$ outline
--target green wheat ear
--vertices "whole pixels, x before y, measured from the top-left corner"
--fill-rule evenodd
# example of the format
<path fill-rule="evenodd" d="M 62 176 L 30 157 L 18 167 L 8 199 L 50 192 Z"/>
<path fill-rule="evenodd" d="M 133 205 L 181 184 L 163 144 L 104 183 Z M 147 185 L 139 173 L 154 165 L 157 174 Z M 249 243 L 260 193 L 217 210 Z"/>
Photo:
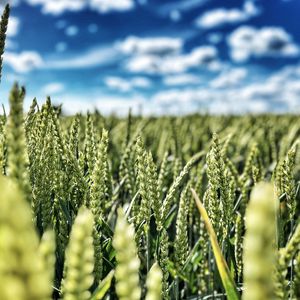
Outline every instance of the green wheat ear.
<path fill-rule="evenodd" d="M 1 80 L 2 73 L 3 57 L 5 45 L 6 35 L 9 18 L 10 12 L 10 7 L 8 4 L 6 5 L 1 18 L 0 27 L 0 82 Z"/>
<path fill-rule="evenodd" d="M 39 249 L 39 241 L 32 222 L 32 216 L 28 205 L 17 187 L 15 183 L 1 176 L 0 181 L 0 259 L 0 300 L 7 300 L 15 299 L 26 300 L 31 300 L 50 299 L 51 293 L 51 283 L 44 263 L 43 256 Z"/>
<path fill-rule="evenodd" d="M 176 266 L 179 270 L 180 269 L 182 268 L 187 258 L 188 254 L 188 246 L 189 248 L 188 239 L 188 231 L 187 216 L 188 200 L 190 190 L 189 185 L 187 185 L 182 192 L 180 197 L 179 206 L 176 222 L 176 234 L 174 244 L 174 251 Z"/>
<path fill-rule="evenodd" d="M 23 112 L 24 90 L 19 88 L 18 84 L 14 84 L 9 97 L 10 109 L 10 113 L 8 117 L 7 128 L 7 140 L 8 162 L 8 174 L 17 184 L 23 193 L 29 203 L 32 201 L 31 192 L 31 188 L 29 180 L 29 176 L 27 167 L 28 165 L 28 156 L 25 135 L 24 121 Z"/>
<path fill-rule="evenodd" d="M 151 268 L 147 276 L 147 281 L 146 283 L 148 291 L 145 299 L 148 300 L 161 300 L 162 294 L 162 281 L 163 275 L 161 270 L 158 264 L 156 262 Z"/>
<path fill-rule="evenodd" d="M 94 280 L 93 276 L 94 262 L 94 256 L 93 235 L 92 237 L 94 220 L 92 213 L 86 208 L 82 207 L 79 211 L 72 228 L 69 244 L 66 253 L 65 279 L 63 283 L 63 292 L 65 300 L 89 300 L 91 295 L 89 290 Z"/>
<path fill-rule="evenodd" d="M 116 284 L 116 290 L 119 300 L 139 300 L 141 295 L 141 290 L 139 284 L 139 273 L 140 261 L 137 255 L 137 249 L 134 238 L 134 230 L 133 225 L 129 225 L 123 212 L 122 208 L 118 208 L 118 217 L 115 230 L 113 241 L 113 245 L 116 251 L 116 257 L 117 263 L 115 275 L 117 283 Z"/>
<path fill-rule="evenodd" d="M 242 249 L 243 239 L 242 233 L 243 227 L 243 222 L 242 217 L 240 213 L 238 213 L 235 220 L 235 240 L 234 244 L 235 258 L 237 269 L 237 275 L 238 281 L 241 277 L 242 273 L 242 267 L 243 269 L 242 263 L 243 247 Z"/>
<path fill-rule="evenodd" d="M 245 220 L 246 230 L 244 245 L 244 252 L 243 257 L 244 267 L 243 271 L 244 275 L 245 289 L 243 295 L 243 300 L 258 300 L 275 299 L 274 290 L 275 285 L 272 278 L 272 274 L 274 274 L 275 268 L 276 251 L 274 246 L 276 234 L 276 214 L 278 205 L 274 190 L 273 185 L 268 183 L 258 183 L 252 192 L 250 202 L 246 212 Z"/>
<path fill-rule="evenodd" d="M 294 233 L 290 239 L 285 247 L 280 249 L 278 253 L 277 267 L 275 275 L 276 282 L 275 291 L 276 295 L 280 299 L 284 299 L 288 298 L 288 288 L 287 290 L 288 283 L 286 279 L 288 273 L 290 262 L 293 262 L 293 258 L 299 249 L 300 243 L 300 224 L 298 224 Z M 295 276 L 297 273 L 295 271 Z"/>

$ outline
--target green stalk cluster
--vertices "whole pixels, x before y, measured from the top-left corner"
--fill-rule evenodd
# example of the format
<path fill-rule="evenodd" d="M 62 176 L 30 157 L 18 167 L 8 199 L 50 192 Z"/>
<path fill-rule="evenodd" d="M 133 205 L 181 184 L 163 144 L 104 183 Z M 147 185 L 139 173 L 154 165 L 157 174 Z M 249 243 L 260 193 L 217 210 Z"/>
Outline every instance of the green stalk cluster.
<path fill-rule="evenodd" d="M 148 198 L 152 206 L 152 209 L 154 213 L 157 229 L 160 231 L 162 228 L 162 223 L 160 211 L 161 205 L 160 193 L 159 192 L 158 186 L 157 169 L 152 156 L 151 152 L 149 152 L 147 156 L 147 168 L 146 170 L 147 174 L 148 186 Z"/>
<path fill-rule="evenodd" d="M 280 249 L 278 254 L 276 275 L 276 282 L 275 291 L 277 298 L 284 299 L 288 298 L 288 283 L 287 279 L 288 269 L 292 260 L 295 255 L 300 249 L 300 224 L 298 224 L 294 233 L 290 239 L 285 247 Z"/>
<path fill-rule="evenodd" d="M 176 223 L 176 233 L 174 245 L 174 250 L 175 260 L 178 270 L 180 270 L 184 264 L 187 258 L 188 254 L 189 247 L 188 242 L 188 227 L 187 218 L 188 200 L 190 189 L 189 185 L 188 184 L 182 192 L 180 198 L 179 206 Z"/>
<path fill-rule="evenodd" d="M 254 143 L 251 148 L 245 163 L 245 166 L 242 174 L 240 180 L 243 186 L 244 185 L 245 185 L 247 180 L 252 180 L 257 179 L 261 180 L 262 178 L 261 169 L 262 171 L 262 165 L 259 154 L 259 150 L 256 143 Z"/>
<path fill-rule="evenodd" d="M 235 255 L 235 259 L 237 267 L 237 276 L 238 280 L 240 280 L 242 275 L 243 264 L 242 259 L 243 261 L 243 246 L 242 248 L 243 240 L 242 232 L 243 228 L 243 223 L 242 219 L 241 214 L 238 213 L 236 217 L 235 226 L 235 240 L 234 245 Z"/>
<path fill-rule="evenodd" d="M 300 252 L 300 223 L 299 223 L 295 230 L 295 231 L 285 247 L 281 249 L 280 250 L 280 260 L 282 265 L 286 268 L 287 268 L 290 262 L 294 256 L 299 250 Z"/>
<path fill-rule="evenodd" d="M 199 226 L 200 231 L 199 246 L 201 253 L 201 259 L 199 265 L 199 273 L 198 277 L 199 287 L 199 295 L 202 296 L 206 295 L 209 288 L 207 283 L 209 282 L 209 277 L 211 273 L 209 269 L 209 258 L 208 260 L 209 252 L 209 246 L 210 246 L 208 242 L 209 236 L 205 227 L 205 223 L 201 220 Z"/>
<path fill-rule="evenodd" d="M 1 17 L 0 26 L 0 81 L 1 79 L 2 74 L 3 56 L 5 47 L 6 35 L 9 20 L 10 10 L 10 6 L 7 4 L 5 7 L 5 8 Z"/>
<path fill-rule="evenodd" d="M 84 149 L 84 161 L 82 166 L 84 173 L 87 177 L 89 179 L 93 172 L 94 165 L 95 165 L 94 157 L 95 147 L 96 149 L 95 140 L 95 135 L 93 121 L 91 114 L 87 113 L 86 126 L 85 132 Z"/>
<path fill-rule="evenodd" d="M 34 125 L 35 125 L 36 117 L 36 112 L 37 102 L 36 98 L 34 98 L 27 114 L 25 121 L 25 133 L 27 145 L 29 143 L 33 135 L 31 131 Z"/>
<path fill-rule="evenodd" d="M 162 198 L 166 188 L 165 186 L 166 184 L 166 180 L 168 173 L 168 159 L 169 155 L 168 152 L 165 152 L 162 160 L 158 177 L 158 190 L 160 194 L 159 194 L 161 201 L 162 199 Z"/>
<path fill-rule="evenodd" d="M 152 200 L 149 196 L 148 189 L 149 191 L 149 185 L 147 175 L 147 152 L 145 151 L 143 142 L 141 138 L 142 137 L 138 137 L 136 145 L 136 156 L 137 162 L 136 160 L 137 177 L 138 189 L 141 199 L 139 207 L 139 212 L 137 216 L 137 224 L 139 224 L 143 221 L 146 221 L 144 226 L 146 233 L 149 229 L 150 218 L 151 212 L 151 206 Z"/>
<path fill-rule="evenodd" d="M 292 147 L 288 152 L 285 159 L 280 163 L 276 169 L 275 177 L 275 181 L 277 190 L 278 197 L 285 193 L 286 203 L 288 215 L 290 220 L 293 220 L 296 210 L 297 203 L 296 200 L 296 192 L 294 176 L 294 172 L 296 161 L 295 162 L 296 156 L 296 147 Z"/>
<path fill-rule="evenodd" d="M 217 134 L 214 134 L 213 136 L 211 149 L 207 155 L 207 170 L 208 184 L 209 184 L 206 196 L 207 197 L 209 218 L 210 216 L 212 223 L 218 236 L 220 241 L 224 240 L 228 233 L 230 221 L 230 217 L 232 212 L 232 200 L 229 191 L 231 190 L 229 187 L 230 177 L 224 161 L 224 154 L 221 149 L 221 148 Z"/>
<path fill-rule="evenodd" d="M 169 275 L 168 267 L 169 247 L 169 237 L 167 231 L 163 228 L 160 234 L 159 248 L 158 259 L 158 263 L 163 273 L 162 290 L 162 299 L 165 300 L 169 299 L 169 281 L 168 283 Z"/>
<path fill-rule="evenodd" d="M 22 95 L 22 91 L 16 83 L 11 91 L 9 99 L 10 107 L 10 113 L 8 118 L 7 131 L 7 140 L 8 162 L 8 174 L 18 185 L 23 192 L 28 202 L 31 203 L 31 188 L 29 180 L 28 168 L 28 158 L 27 149 L 25 141 L 25 133 L 23 115 L 23 105 L 24 95 Z"/>
<path fill-rule="evenodd" d="M 189 173 L 194 164 L 202 157 L 203 153 L 201 152 L 192 157 L 187 163 L 184 167 L 180 173 L 173 182 L 170 188 L 169 189 L 167 194 L 163 202 L 162 213 L 162 218 L 163 222 L 166 218 L 168 214 L 172 204 L 173 198 L 175 195 L 178 189 L 186 177 Z"/>
<path fill-rule="evenodd" d="M 119 173 L 122 180 L 125 180 L 125 190 L 129 195 L 132 199 L 134 196 L 136 191 L 135 180 L 136 176 L 135 174 L 135 170 L 134 166 L 135 166 L 134 146 L 134 142 L 132 140 L 126 147 L 124 151 L 120 160 L 120 168 Z"/>
<path fill-rule="evenodd" d="M 100 279 L 102 278 L 103 272 L 103 258 L 102 239 L 102 235 L 99 229 L 98 230 L 99 227 L 94 224 L 93 233 L 94 256 L 94 275 L 95 283 L 98 284 Z"/>
<path fill-rule="evenodd" d="M 73 154 L 75 159 L 78 159 L 79 157 L 79 131 L 80 121 L 79 116 L 76 116 L 73 121 L 70 129 L 69 136 L 69 149 L 72 154 Z"/>
<path fill-rule="evenodd" d="M 109 181 L 107 152 L 108 144 L 108 133 L 104 128 L 102 132 L 102 137 L 99 146 L 94 168 L 90 178 L 91 180 L 90 199 L 89 203 L 95 219 L 96 223 L 100 221 L 101 217 L 103 217 L 105 208 L 105 204 L 108 192 L 108 181 Z"/>
<path fill-rule="evenodd" d="M 173 180 L 174 182 L 180 173 L 180 170 L 181 172 L 183 166 L 182 165 L 182 160 L 179 158 L 175 158 L 173 164 Z"/>

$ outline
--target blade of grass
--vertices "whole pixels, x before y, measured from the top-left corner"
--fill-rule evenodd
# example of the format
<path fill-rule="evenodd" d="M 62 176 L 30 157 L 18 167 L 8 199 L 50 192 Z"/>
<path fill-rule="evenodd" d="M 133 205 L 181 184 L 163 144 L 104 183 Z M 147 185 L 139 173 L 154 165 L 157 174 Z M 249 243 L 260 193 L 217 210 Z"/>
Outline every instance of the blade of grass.
<path fill-rule="evenodd" d="M 222 282 L 226 292 L 228 300 L 239 300 L 240 298 L 237 289 L 233 280 L 226 262 L 222 254 L 219 244 L 218 244 L 216 235 L 209 218 L 205 208 L 201 202 L 194 189 L 191 189 L 194 198 L 200 214 L 204 222 L 209 235 L 216 262 Z"/>
<path fill-rule="evenodd" d="M 93 294 L 90 300 L 102 300 L 106 293 L 109 289 L 110 288 L 112 279 L 114 275 L 114 270 L 111 270 L 107 276 L 99 283 L 99 285 Z"/>

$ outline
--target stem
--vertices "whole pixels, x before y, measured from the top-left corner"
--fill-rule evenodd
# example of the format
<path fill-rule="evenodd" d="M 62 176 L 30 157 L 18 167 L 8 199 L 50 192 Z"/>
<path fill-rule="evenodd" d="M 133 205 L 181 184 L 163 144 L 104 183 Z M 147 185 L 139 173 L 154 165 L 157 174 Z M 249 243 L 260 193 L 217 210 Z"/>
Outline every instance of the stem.
<path fill-rule="evenodd" d="M 292 283 L 293 281 L 293 277 L 294 273 L 293 275 L 294 271 L 293 273 L 294 269 L 293 271 L 294 267 L 293 269 L 294 265 L 294 258 L 292 258 L 291 263 L 290 281 L 291 282 L 290 287 L 290 298 L 293 299 L 293 287 L 292 289 L 293 285 Z M 294 229 L 294 219 L 292 219 L 290 225 L 290 232 L 292 233 Z"/>

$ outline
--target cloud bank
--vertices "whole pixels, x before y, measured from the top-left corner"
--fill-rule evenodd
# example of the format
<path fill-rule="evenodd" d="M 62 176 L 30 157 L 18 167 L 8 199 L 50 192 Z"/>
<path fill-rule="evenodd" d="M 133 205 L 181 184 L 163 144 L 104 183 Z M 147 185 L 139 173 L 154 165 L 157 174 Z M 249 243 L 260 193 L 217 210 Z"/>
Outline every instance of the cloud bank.
<path fill-rule="evenodd" d="M 260 29 L 255 28 L 250 26 L 241 26 L 235 30 L 231 33 L 228 39 L 228 44 L 230 48 L 231 54 L 232 59 L 238 62 L 243 62 L 248 60 L 252 57 L 295 57 L 299 55 L 299 47 L 294 43 L 292 38 L 283 28 L 279 27 L 264 27 Z"/>
<path fill-rule="evenodd" d="M 233 9 L 220 8 L 205 12 L 204 14 L 197 18 L 196 23 L 197 26 L 203 29 L 210 29 L 226 25 L 230 25 L 247 21 L 252 18 L 260 14 L 261 10 L 255 6 L 255 2 L 251 1 L 246 1 L 242 9 L 232 8 Z"/>
<path fill-rule="evenodd" d="M 43 14 L 48 14 L 59 15 L 65 12 L 77 12 L 83 10 L 85 7 L 103 14 L 115 11 L 119 12 L 128 11 L 134 8 L 135 4 L 133 0 L 73 0 L 26 0 L 28 4 L 33 5 L 37 5 L 41 6 Z"/>

